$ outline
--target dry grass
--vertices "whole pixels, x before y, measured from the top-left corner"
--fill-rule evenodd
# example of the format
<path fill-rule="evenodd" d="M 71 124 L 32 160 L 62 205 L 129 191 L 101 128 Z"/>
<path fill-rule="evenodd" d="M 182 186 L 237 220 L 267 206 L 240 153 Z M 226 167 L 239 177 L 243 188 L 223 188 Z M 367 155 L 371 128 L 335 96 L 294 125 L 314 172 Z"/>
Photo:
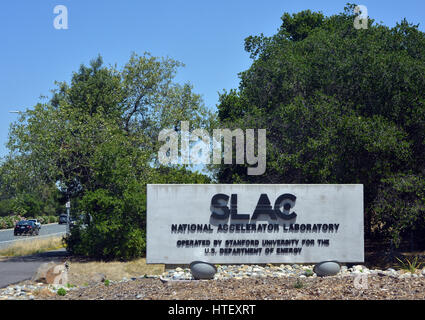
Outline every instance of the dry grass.
<path fill-rule="evenodd" d="M 89 262 L 78 262 L 73 261 L 69 262 L 70 267 L 68 276 L 69 278 L 69 283 L 76 285 L 82 285 L 89 284 L 91 280 L 91 277 L 97 273 L 101 273 L 105 275 L 106 279 L 113 280 L 120 280 L 124 277 L 128 278 L 146 275 L 161 275 L 164 271 L 164 265 L 160 264 L 150 265 L 152 264 L 147 265 L 145 257 L 133 261 L 123 262 L 99 262 L 95 261 Z"/>
<path fill-rule="evenodd" d="M 55 293 L 51 292 L 47 287 L 43 287 L 45 288 L 38 289 L 32 292 L 32 294 L 40 299 L 47 299 L 45 298 L 49 297 L 55 296 Z"/>
<path fill-rule="evenodd" d="M 3 249 L 0 249 L 0 256 L 13 257 L 22 256 L 40 253 L 52 250 L 55 250 L 63 247 L 62 240 L 61 236 L 57 237 L 51 237 L 43 239 L 36 239 L 18 241 L 15 243 Z"/>

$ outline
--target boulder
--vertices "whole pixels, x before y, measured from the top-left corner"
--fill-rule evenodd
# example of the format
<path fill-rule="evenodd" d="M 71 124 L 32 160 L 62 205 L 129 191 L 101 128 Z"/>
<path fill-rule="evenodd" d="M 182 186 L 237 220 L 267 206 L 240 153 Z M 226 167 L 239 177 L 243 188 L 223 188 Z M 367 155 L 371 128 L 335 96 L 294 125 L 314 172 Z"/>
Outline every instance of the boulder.
<path fill-rule="evenodd" d="M 44 263 L 40 265 L 40 266 L 35 273 L 31 280 L 34 282 L 37 282 L 46 283 L 46 275 L 48 271 L 48 270 L 57 265 L 57 263 L 53 262 L 47 262 L 49 263 Z"/>
<path fill-rule="evenodd" d="M 332 276 L 337 274 L 340 272 L 341 268 L 340 264 L 336 261 L 326 261 L 316 264 L 313 271 L 319 276 L 323 277 L 324 276 Z"/>
<path fill-rule="evenodd" d="M 59 264 L 51 267 L 47 271 L 45 279 L 46 283 L 51 284 L 55 284 L 66 285 L 68 282 L 68 277 L 66 268 L 63 264 Z"/>
<path fill-rule="evenodd" d="M 52 262 L 48 262 L 50 263 L 45 263 L 40 266 L 34 275 L 31 280 L 34 282 L 38 282 L 48 284 L 66 284 L 68 281 L 67 274 L 67 270 L 63 264 L 59 264 Z"/>
<path fill-rule="evenodd" d="M 216 274 L 217 270 L 215 266 L 209 263 L 200 261 L 195 261 L 190 264 L 190 269 L 193 277 L 198 280 L 203 279 L 213 279 L 215 274 Z"/>

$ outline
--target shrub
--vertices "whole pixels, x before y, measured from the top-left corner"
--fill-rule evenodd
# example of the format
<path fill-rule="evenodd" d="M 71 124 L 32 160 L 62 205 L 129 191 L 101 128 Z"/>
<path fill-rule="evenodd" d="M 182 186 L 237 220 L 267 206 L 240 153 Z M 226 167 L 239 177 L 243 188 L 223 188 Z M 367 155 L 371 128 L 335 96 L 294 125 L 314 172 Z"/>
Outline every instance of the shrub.
<path fill-rule="evenodd" d="M 396 247 L 399 246 L 403 236 L 418 234 L 418 238 L 422 238 L 425 230 L 425 177 L 420 175 L 398 174 L 382 180 L 377 196 L 372 207 L 374 211 L 374 223 L 376 231 L 386 238 L 390 238 Z M 414 240 L 412 236 L 409 240 Z"/>
<path fill-rule="evenodd" d="M 418 262 L 419 258 L 418 256 L 417 256 L 410 260 L 407 258 L 406 257 L 404 261 L 398 258 L 395 258 L 399 261 L 400 265 L 399 265 L 401 269 L 406 270 L 412 273 L 415 273 L 417 269 L 422 268 L 420 267 L 424 264 L 422 262 Z"/>
<path fill-rule="evenodd" d="M 6 229 L 13 228 L 17 222 L 18 222 L 23 219 L 21 216 L 6 216 L 4 217 L 0 217 L 0 229 Z"/>
<path fill-rule="evenodd" d="M 57 290 L 57 294 L 60 296 L 64 296 L 68 293 L 67 292 L 64 288 L 60 288 Z"/>
<path fill-rule="evenodd" d="M 145 208 L 146 201 L 144 188 L 137 184 L 132 186 L 124 194 L 122 199 L 114 194 L 110 194 L 107 190 L 101 189 L 87 193 L 82 200 L 82 206 L 86 212 L 90 212 L 92 220 L 88 225 L 84 227 L 80 225 L 72 230 L 71 234 L 65 239 L 68 250 L 74 254 L 109 260 L 117 259 L 130 260 L 142 256 L 145 252 L 146 247 L 144 226 Z"/>
<path fill-rule="evenodd" d="M 314 275 L 314 273 L 311 269 L 307 269 L 305 272 L 305 274 L 308 278 L 309 277 Z"/>

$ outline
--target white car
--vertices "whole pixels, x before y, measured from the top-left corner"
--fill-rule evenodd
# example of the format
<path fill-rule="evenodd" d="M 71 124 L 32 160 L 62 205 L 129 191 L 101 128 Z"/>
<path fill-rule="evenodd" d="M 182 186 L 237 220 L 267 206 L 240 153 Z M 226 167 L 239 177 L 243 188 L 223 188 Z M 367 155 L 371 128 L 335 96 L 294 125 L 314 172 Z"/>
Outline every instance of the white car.
<path fill-rule="evenodd" d="M 34 222 L 39 229 L 41 229 L 41 223 L 36 219 L 30 219 L 27 221 L 30 221 Z"/>

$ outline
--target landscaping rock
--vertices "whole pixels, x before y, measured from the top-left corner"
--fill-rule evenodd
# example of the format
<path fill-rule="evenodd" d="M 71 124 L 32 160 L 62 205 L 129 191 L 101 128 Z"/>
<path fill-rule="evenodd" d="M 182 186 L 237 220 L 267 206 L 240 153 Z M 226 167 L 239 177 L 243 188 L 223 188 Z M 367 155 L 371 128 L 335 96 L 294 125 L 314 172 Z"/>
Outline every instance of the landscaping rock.
<path fill-rule="evenodd" d="M 333 276 L 339 273 L 341 268 L 339 263 L 335 261 L 327 261 L 316 264 L 313 271 L 319 276 L 323 277 L 324 276 Z"/>
<path fill-rule="evenodd" d="M 44 263 L 41 265 L 40 266 L 32 278 L 31 281 L 35 282 L 46 283 L 46 275 L 48 271 L 48 270 L 57 265 L 55 262 L 47 262 L 49 263 Z"/>
<path fill-rule="evenodd" d="M 59 264 L 51 267 L 47 270 L 45 278 L 45 282 L 48 284 L 59 284 L 63 285 L 67 283 L 68 281 L 66 269 L 63 264 Z"/>
<path fill-rule="evenodd" d="M 378 298 L 393 299 L 400 298 L 399 292 L 403 291 L 405 298 L 422 299 L 424 291 L 419 289 L 412 292 L 412 288 L 419 288 L 425 285 L 424 270 L 417 270 L 417 274 L 412 274 L 402 270 L 389 269 L 385 271 L 376 269 L 370 270 L 363 266 L 342 267 L 340 273 L 335 277 L 328 277 L 317 279 L 317 274 L 308 277 L 307 270 L 313 270 L 313 265 L 283 265 L 278 266 L 268 265 L 235 265 L 217 266 L 212 281 L 193 281 L 191 270 L 187 268 L 178 268 L 169 270 L 163 274 L 159 281 L 155 282 L 158 276 L 148 275 L 140 275 L 137 279 L 133 276 L 129 282 L 125 277 L 120 281 L 110 281 L 110 286 L 96 285 L 106 279 L 105 275 L 99 273 L 92 276 L 94 281 L 79 287 L 69 288 L 61 284 L 50 284 L 27 282 L 11 285 L 5 288 L 0 288 L 0 300 L 23 300 L 59 298 L 70 299 L 95 298 L 104 299 L 108 298 L 131 299 L 148 299 L 153 297 L 148 288 L 150 283 L 155 288 L 154 292 L 167 289 L 171 283 L 179 283 L 175 294 L 160 296 L 164 298 L 193 297 L 191 290 L 182 296 L 180 292 L 185 288 L 193 285 L 192 290 L 197 290 L 204 286 L 209 289 L 205 293 L 205 297 L 217 298 L 230 297 L 235 297 L 233 291 L 234 285 L 228 285 L 230 291 L 223 296 L 219 296 L 228 283 L 237 284 L 237 288 L 263 285 L 266 291 L 274 285 L 281 287 L 285 285 L 291 289 L 298 279 L 302 279 L 309 291 L 305 297 L 316 299 L 324 295 L 316 293 L 318 289 L 327 291 L 325 283 L 329 284 L 326 297 L 330 295 L 337 299 L 347 296 L 347 292 L 353 292 L 352 298 L 366 298 L 365 294 L 369 293 L 368 297 L 372 299 Z M 352 290 L 353 280 L 347 278 L 361 274 L 370 278 L 374 286 L 358 295 L 356 290 Z M 67 292 L 65 297 L 58 296 L 56 290 L 60 288 L 64 288 Z M 127 288 L 134 282 L 134 290 L 128 293 Z M 294 292 L 298 295 L 303 288 L 299 288 Z M 315 290 L 308 289 L 316 282 Z M 216 288 L 216 295 L 208 295 Z M 249 289 L 243 296 L 249 297 Z M 287 296 L 291 298 L 292 294 L 288 292 Z M 393 292 L 397 292 L 397 296 L 392 296 Z M 196 297 L 202 296 L 198 291 Z M 277 297 L 282 298 L 280 291 Z M 242 287 L 238 284 L 248 284 Z M 48 269 L 54 267 L 53 263 Z M 88 295 L 83 292 L 90 292 Z"/>
<path fill-rule="evenodd" d="M 216 274 L 217 270 L 215 266 L 209 263 L 200 261 L 195 261 L 190 264 L 190 269 L 194 278 L 197 279 L 213 279 L 215 274 Z"/>

